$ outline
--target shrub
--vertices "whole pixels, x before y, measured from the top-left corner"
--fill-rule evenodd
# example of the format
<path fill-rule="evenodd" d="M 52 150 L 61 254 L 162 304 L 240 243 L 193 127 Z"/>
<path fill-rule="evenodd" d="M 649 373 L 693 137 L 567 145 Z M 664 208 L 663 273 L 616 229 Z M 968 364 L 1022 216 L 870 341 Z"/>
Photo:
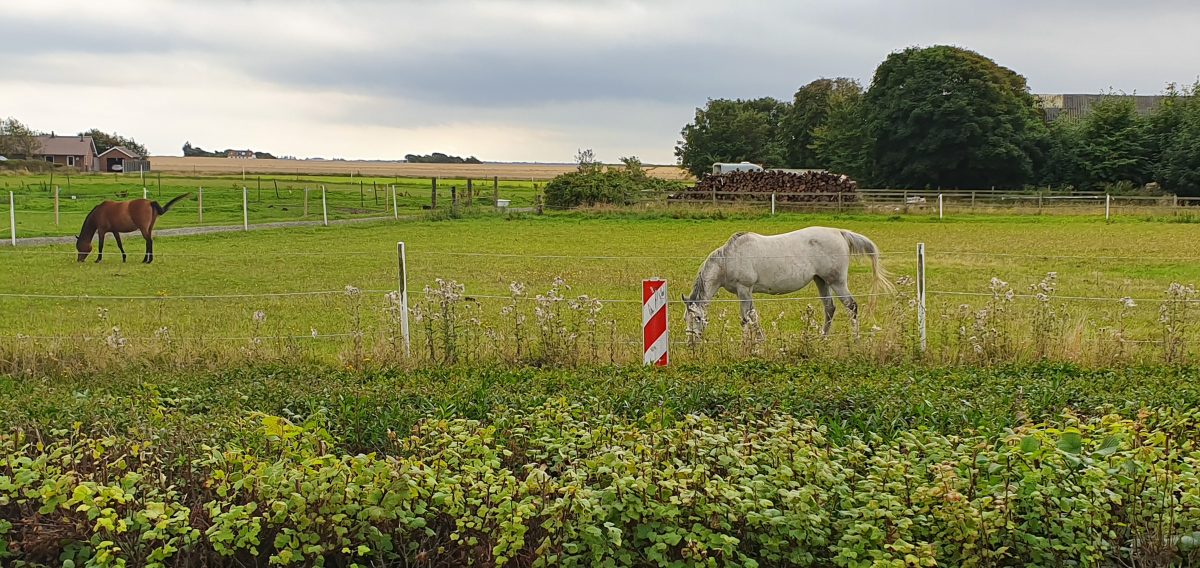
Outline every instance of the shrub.
<path fill-rule="evenodd" d="M 679 188 L 679 183 L 651 177 L 645 174 L 637 158 L 625 158 L 625 168 L 604 168 L 593 162 L 581 162 L 579 170 L 560 175 L 551 180 L 545 187 L 546 206 L 563 209 L 601 204 L 628 205 L 649 197 L 656 197 Z"/>

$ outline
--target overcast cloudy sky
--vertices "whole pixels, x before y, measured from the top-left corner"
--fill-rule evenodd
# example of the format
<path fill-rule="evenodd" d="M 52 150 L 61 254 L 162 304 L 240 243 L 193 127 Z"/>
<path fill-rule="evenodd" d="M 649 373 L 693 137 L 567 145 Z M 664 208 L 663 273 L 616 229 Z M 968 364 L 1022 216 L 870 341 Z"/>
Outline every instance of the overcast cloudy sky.
<path fill-rule="evenodd" d="M 134 137 L 156 154 L 179 155 L 184 141 L 209 149 L 246 148 L 288 155 L 380 159 L 438 151 L 496 161 L 570 161 L 578 148 L 594 148 L 602 161 L 634 154 L 651 163 L 671 163 L 680 129 L 707 98 L 790 97 L 797 87 L 822 76 L 851 76 L 868 83 L 876 65 L 893 50 L 944 43 L 971 48 L 1026 76 L 1034 92 L 1159 92 L 1168 81 L 1191 83 L 1200 75 L 1200 3 L 1188 1 L 1059 1 L 873 0 L 805 1 L 617 0 L 399 1 L 110 0 L 103 2 L 38 0 L 6 3 L 0 9 L 0 116 L 12 116 L 39 130 L 73 133 L 93 127 Z"/>

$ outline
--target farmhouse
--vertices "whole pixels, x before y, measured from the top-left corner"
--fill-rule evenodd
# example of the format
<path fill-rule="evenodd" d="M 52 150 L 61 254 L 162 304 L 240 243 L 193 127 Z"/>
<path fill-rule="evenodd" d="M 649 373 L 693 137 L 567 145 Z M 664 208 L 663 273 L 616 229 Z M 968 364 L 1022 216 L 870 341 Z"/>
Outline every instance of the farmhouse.
<path fill-rule="evenodd" d="M 227 158 L 244 159 L 256 159 L 255 153 L 251 150 L 227 150 Z"/>
<path fill-rule="evenodd" d="M 75 168 L 85 172 L 94 171 L 97 167 L 95 143 L 90 136 L 57 136 L 53 133 L 49 134 L 36 137 L 40 149 L 35 155 L 35 159 L 43 159 L 48 162 Z"/>

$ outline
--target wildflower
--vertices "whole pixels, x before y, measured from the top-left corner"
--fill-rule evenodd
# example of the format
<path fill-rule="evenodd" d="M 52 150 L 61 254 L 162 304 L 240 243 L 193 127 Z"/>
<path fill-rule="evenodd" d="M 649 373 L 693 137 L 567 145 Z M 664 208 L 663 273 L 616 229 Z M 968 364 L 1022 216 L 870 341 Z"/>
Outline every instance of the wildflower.
<path fill-rule="evenodd" d="M 256 310 L 253 314 L 253 322 L 262 324 L 261 323 L 265 322 L 266 316 L 265 312 L 261 310 Z"/>
<path fill-rule="evenodd" d="M 314 338 L 318 338 L 319 334 L 317 330 L 314 328 L 310 328 L 311 330 L 311 337 Z"/>
<path fill-rule="evenodd" d="M 163 326 L 154 332 L 155 338 L 169 338 L 170 332 L 167 327 Z"/>
<path fill-rule="evenodd" d="M 128 340 L 122 336 L 119 327 L 114 326 L 111 330 L 110 335 L 105 338 L 105 342 L 110 348 L 115 350 L 123 348 L 127 346 Z"/>
<path fill-rule="evenodd" d="M 1133 308 L 1137 305 L 1133 299 L 1129 297 L 1123 297 L 1118 300 L 1121 303 L 1123 307 L 1128 308 Z"/>
<path fill-rule="evenodd" d="M 356 297 L 361 294 L 361 290 L 354 286 L 350 285 L 346 285 L 344 289 L 346 296 L 351 297 Z"/>
<path fill-rule="evenodd" d="M 515 297 L 519 297 L 524 296 L 525 292 L 525 284 L 517 282 L 511 282 L 509 288 L 510 294 Z"/>
<path fill-rule="evenodd" d="M 102 321 L 106 321 L 108 318 L 108 308 L 98 307 L 97 310 L 97 314 L 98 318 Z"/>

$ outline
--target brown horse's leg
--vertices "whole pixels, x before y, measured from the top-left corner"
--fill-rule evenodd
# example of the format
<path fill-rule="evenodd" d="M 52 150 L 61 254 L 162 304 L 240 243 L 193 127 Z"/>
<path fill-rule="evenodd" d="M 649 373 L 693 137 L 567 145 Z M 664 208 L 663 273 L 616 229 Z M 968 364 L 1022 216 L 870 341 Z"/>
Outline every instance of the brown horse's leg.
<path fill-rule="evenodd" d="M 122 262 L 126 262 L 127 255 L 123 248 L 123 244 L 119 232 L 113 232 L 114 238 L 121 252 Z"/>
<path fill-rule="evenodd" d="M 152 227 L 146 227 L 141 231 L 146 243 L 146 253 L 143 262 L 148 264 L 153 262 L 153 250 Z"/>
<path fill-rule="evenodd" d="M 98 252 L 97 257 L 95 262 L 97 263 L 101 262 L 102 258 L 105 238 L 105 232 L 100 231 L 98 235 L 99 244 L 98 245 Z"/>

